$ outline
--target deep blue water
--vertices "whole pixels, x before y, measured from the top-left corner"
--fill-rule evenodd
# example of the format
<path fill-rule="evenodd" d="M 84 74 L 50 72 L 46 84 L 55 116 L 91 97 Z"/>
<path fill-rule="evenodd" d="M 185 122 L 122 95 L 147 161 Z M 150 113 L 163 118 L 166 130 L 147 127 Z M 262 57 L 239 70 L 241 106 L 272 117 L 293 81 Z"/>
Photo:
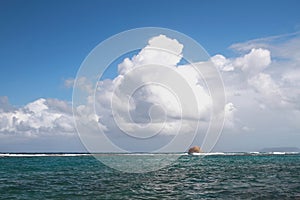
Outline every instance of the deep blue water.
<path fill-rule="evenodd" d="M 300 154 L 294 154 L 292 155 L 221 155 L 207 156 L 201 160 L 199 156 L 182 156 L 172 165 L 157 171 L 146 173 L 124 173 L 107 167 L 91 156 L 76 156 L 16 157 L 0 157 L 0 199 L 216 199 L 300 199 Z M 120 163 L 122 163 L 122 156 L 120 156 Z"/>

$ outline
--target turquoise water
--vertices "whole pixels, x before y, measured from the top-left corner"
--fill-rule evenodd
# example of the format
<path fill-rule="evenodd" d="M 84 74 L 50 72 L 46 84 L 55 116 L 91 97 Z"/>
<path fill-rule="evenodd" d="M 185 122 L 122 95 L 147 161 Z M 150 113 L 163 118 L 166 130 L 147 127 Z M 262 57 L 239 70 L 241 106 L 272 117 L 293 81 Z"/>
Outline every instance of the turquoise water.
<path fill-rule="evenodd" d="M 284 155 L 217 155 L 207 156 L 201 160 L 199 156 L 191 156 L 183 155 L 171 166 L 152 172 L 139 174 L 131 173 L 123 173 L 109 168 L 102 164 L 92 156 L 59 156 L 25 157 L 0 157 L 0 199 L 213 199 L 217 198 L 224 199 L 300 199 L 300 154 Z M 120 156 L 120 163 L 122 163 L 122 156 Z"/>

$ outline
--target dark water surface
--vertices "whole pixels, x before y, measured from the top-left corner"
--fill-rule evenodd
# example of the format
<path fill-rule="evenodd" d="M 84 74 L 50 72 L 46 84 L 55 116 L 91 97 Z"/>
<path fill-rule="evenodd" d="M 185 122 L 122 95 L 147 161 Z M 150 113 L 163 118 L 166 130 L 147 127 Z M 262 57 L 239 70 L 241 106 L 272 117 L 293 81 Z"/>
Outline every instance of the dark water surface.
<path fill-rule="evenodd" d="M 201 160 L 199 156 L 182 156 L 172 165 L 157 171 L 140 174 L 123 173 L 109 168 L 102 164 L 92 156 L 79 156 L 13 157 L 0 157 L 0 199 L 216 199 L 300 199 L 300 154 L 295 154 L 291 155 L 221 155 L 207 156 Z M 122 163 L 122 155 L 120 161 Z"/>

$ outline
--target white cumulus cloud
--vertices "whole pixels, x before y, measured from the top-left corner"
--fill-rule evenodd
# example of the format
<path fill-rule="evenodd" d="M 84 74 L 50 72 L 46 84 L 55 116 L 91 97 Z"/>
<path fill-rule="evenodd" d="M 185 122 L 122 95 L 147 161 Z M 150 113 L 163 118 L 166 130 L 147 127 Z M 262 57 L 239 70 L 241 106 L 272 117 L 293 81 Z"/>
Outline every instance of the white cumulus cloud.
<path fill-rule="evenodd" d="M 141 132 L 138 134 L 145 134 L 146 130 L 139 127 L 146 127 L 149 132 L 161 129 L 161 134 L 171 135 L 177 134 L 179 127 L 185 126 L 188 133 L 190 124 L 195 124 L 197 120 L 205 121 L 206 125 L 208 125 L 212 103 L 211 98 L 207 90 L 200 74 L 196 71 L 192 65 L 178 65 L 182 57 L 182 51 L 184 47 L 177 40 L 168 38 L 164 34 L 150 39 L 147 46 L 136 55 L 131 58 L 126 58 L 123 62 L 118 65 L 118 69 L 119 75 L 112 80 L 107 80 L 99 81 L 96 96 L 96 109 L 101 127 L 105 127 L 105 130 L 113 132 L 120 128 L 127 131 L 134 132 Z M 195 95 L 191 98 L 195 98 L 196 107 L 199 112 L 195 110 L 189 110 L 182 114 L 182 107 L 189 108 L 188 102 L 185 102 L 177 96 L 176 89 L 183 88 L 184 85 Z M 133 94 L 128 94 L 126 87 L 137 83 L 141 85 Z M 154 65 L 165 66 L 160 69 Z M 151 81 L 155 82 L 163 84 L 152 84 Z M 114 124 L 117 118 L 118 125 Z M 113 108 L 110 106 L 112 102 Z M 157 68 L 152 70 L 152 67 Z"/>
<path fill-rule="evenodd" d="M 146 135 L 158 130 L 162 136 L 171 136 L 181 130 L 183 135 L 193 131 L 197 121 L 200 121 L 200 129 L 201 135 L 208 128 L 213 104 L 210 92 L 206 87 L 205 81 L 190 64 L 180 65 L 180 61 L 184 55 L 182 54 L 184 47 L 180 42 L 164 35 L 160 35 L 150 39 L 145 47 L 136 56 L 125 58 L 118 66 L 118 75 L 112 79 L 99 80 L 94 97 L 93 87 L 87 78 L 83 77 L 76 80 L 69 79 L 64 82 L 68 88 L 76 81 L 79 89 L 89 94 L 86 105 L 76 105 L 75 110 L 83 117 L 80 121 L 96 133 L 99 128 L 109 134 L 114 135 L 121 131 L 127 131 L 137 134 Z M 239 135 L 244 132 L 248 138 L 230 138 L 241 143 L 252 140 L 247 134 L 251 134 L 266 143 L 270 140 L 274 144 L 279 144 L 275 138 L 282 138 L 281 132 L 285 132 L 289 137 L 298 138 L 300 113 L 300 96 L 299 45 L 299 38 L 293 37 L 292 39 L 279 37 L 250 41 L 233 45 L 232 46 L 239 54 L 230 58 L 220 54 L 212 56 L 211 60 L 220 70 L 225 86 L 227 101 L 224 111 L 225 115 L 225 133 Z M 35 137 L 49 135 L 74 135 L 76 132 L 70 103 L 56 99 L 38 99 L 21 107 L 16 107 L 10 104 L 7 97 L 0 97 L 0 135 L 7 135 Z M 191 99 L 193 99 L 196 106 L 191 106 Z M 151 85 L 151 81 L 163 83 Z M 132 87 L 136 84 L 142 86 L 138 88 Z M 189 94 L 195 95 L 189 100 Z M 157 64 L 165 67 L 158 68 Z M 229 145 L 234 145 L 232 141 Z M 254 141 L 252 146 L 256 145 Z"/>
<path fill-rule="evenodd" d="M 58 135 L 73 135 L 75 131 L 74 126 L 72 114 L 70 105 L 66 102 L 55 99 L 45 99 L 41 98 L 28 104 L 23 107 L 17 108 L 11 107 L 0 113 L 0 133 L 8 135 L 13 134 L 30 136 L 49 135 L 57 134 Z"/>

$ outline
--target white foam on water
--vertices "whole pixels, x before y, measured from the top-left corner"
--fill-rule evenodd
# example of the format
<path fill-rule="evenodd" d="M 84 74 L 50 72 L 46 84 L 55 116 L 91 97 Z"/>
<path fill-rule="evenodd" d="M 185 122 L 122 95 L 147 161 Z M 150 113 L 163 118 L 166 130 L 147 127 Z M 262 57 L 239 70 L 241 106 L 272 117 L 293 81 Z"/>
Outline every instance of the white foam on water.
<path fill-rule="evenodd" d="M 249 152 L 249 154 L 260 154 L 262 152 Z"/>
<path fill-rule="evenodd" d="M 0 157 L 56 157 L 71 156 L 69 157 L 78 156 L 86 156 L 91 154 L 79 154 L 81 153 L 75 154 L 64 153 L 58 154 L 52 153 L 46 154 L 48 153 L 28 153 L 24 154 L 20 153 L 0 153 Z"/>
<path fill-rule="evenodd" d="M 270 154 L 277 155 L 285 155 L 287 153 L 285 152 L 270 152 Z"/>
<path fill-rule="evenodd" d="M 252 156 L 267 155 L 291 155 L 300 154 L 300 152 L 221 152 L 199 153 L 195 153 L 189 154 L 185 152 L 186 153 L 97 153 L 92 154 L 86 153 L 0 153 L 0 157 L 65 157 L 86 156 L 117 156 L 157 156 L 161 155 L 166 156 L 166 155 L 179 156 L 212 156 L 216 155 L 227 156 L 237 156 L 248 155 Z"/>

